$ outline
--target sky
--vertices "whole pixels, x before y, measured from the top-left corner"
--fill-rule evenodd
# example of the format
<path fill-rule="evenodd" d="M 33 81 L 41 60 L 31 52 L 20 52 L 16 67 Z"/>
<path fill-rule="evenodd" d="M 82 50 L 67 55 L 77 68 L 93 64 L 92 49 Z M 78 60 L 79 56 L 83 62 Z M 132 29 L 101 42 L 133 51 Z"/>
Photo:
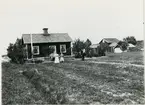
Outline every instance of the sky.
<path fill-rule="evenodd" d="M 6 54 L 6 50 L 9 44 L 15 42 L 17 38 L 21 38 L 22 34 L 33 33 L 43 33 L 42 28 L 49 28 L 47 32 L 54 33 L 68 33 L 70 37 L 74 40 L 78 38 L 82 40 L 90 39 L 94 45 L 95 44 L 98 43 L 101 39 L 106 38 L 116 38 L 120 40 L 128 36 L 134 36 L 138 40 L 144 40 L 143 33 L 143 0 L 2 0 L 0 6 L 0 33 L 1 39 L 0 37 L 1 54 Z"/>

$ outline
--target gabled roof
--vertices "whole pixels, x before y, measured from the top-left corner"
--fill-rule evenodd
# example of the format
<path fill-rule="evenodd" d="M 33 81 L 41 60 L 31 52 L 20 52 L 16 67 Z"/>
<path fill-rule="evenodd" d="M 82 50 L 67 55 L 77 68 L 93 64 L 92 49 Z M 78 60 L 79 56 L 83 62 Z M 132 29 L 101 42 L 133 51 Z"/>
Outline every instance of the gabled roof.
<path fill-rule="evenodd" d="M 72 40 L 68 34 L 69 33 L 49 33 L 48 35 L 40 34 L 32 34 L 32 39 L 33 43 L 46 43 L 61 42 L 71 42 Z M 22 38 L 24 42 L 24 44 L 28 44 L 31 43 L 31 38 L 30 34 L 24 34 L 23 33 Z"/>
<path fill-rule="evenodd" d="M 119 41 L 119 40 L 115 38 L 103 38 L 101 41 L 101 42 L 104 41 L 108 43 L 115 43 L 113 42 L 118 43 Z"/>
<path fill-rule="evenodd" d="M 96 48 L 101 44 L 93 44 L 89 47 L 92 48 Z"/>
<path fill-rule="evenodd" d="M 113 47 L 115 47 L 119 44 L 115 42 L 113 43 L 112 43 L 108 46 Z"/>
<path fill-rule="evenodd" d="M 129 47 L 135 47 L 133 44 L 129 43 L 128 46 Z"/>

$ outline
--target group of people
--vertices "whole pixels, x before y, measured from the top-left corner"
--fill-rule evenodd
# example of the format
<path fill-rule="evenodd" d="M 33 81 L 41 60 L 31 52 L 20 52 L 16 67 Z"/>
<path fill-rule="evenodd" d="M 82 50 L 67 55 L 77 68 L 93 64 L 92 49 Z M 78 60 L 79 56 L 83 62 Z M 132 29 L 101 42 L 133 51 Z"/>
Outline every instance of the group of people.
<path fill-rule="evenodd" d="M 54 63 L 59 63 L 64 62 L 64 57 L 63 53 L 60 54 L 54 53 L 53 58 L 54 56 Z M 85 49 L 83 49 L 82 51 L 81 49 L 81 53 L 82 61 L 86 60 L 85 59 L 86 53 L 85 54 Z"/>
<path fill-rule="evenodd" d="M 62 52 L 60 55 L 56 53 L 54 55 L 54 63 L 59 63 L 64 62 L 64 56 Z"/>

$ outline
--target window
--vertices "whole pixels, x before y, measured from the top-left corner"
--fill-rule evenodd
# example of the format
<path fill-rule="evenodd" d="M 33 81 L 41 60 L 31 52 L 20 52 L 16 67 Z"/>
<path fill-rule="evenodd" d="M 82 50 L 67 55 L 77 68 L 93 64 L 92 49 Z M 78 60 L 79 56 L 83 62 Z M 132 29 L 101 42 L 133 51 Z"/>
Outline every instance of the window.
<path fill-rule="evenodd" d="M 62 53 L 66 53 L 66 45 L 64 44 L 62 45 L 60 45 L 60 52 Z"/>
<path fill-rule="evenodd" d="M 39 55 L 39 46 L 33 46 L 33 54 L 35 55 Z"/>
<path fill-rule="evenodd" d="M 57 52 L 56 47 L 56 45 L 51 45 L 48 47 L 54 49 L 53 53 L 54 51 L 56 53 Z"/>

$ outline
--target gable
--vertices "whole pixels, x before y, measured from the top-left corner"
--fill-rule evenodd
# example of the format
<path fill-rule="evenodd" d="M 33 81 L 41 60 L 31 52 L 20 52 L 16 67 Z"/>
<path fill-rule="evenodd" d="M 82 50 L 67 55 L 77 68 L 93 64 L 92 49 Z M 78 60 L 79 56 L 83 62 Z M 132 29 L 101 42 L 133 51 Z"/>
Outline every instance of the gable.
<path fill-rule="evenodd" d="M 113 43 L 118 43 L 120 41 L 118 39 L 114 38 L 103 38 L 100 42 L 100 43 L 105 42 L 110 44 Z"/>

